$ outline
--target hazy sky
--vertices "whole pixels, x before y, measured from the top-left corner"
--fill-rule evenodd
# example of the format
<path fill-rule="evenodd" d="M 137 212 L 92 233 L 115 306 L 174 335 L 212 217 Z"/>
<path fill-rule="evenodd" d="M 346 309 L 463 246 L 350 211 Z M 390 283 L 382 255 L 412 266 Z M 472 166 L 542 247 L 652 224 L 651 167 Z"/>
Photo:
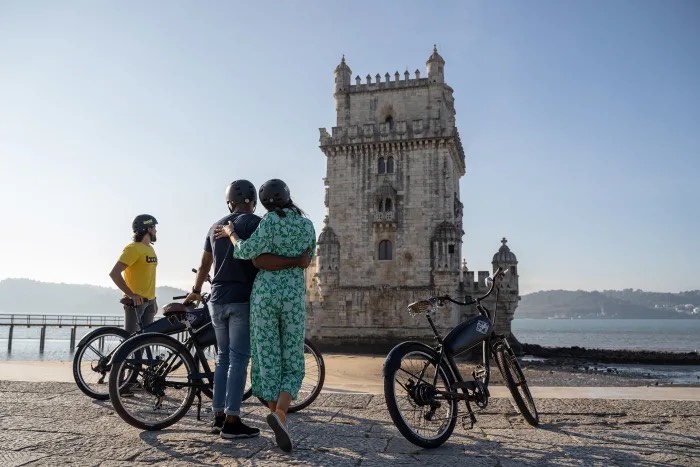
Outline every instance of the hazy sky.
<path fill-rule="evenodd" d="M 190 287 L 208 226 L 227 212 L 223 199 L 225 186 L 235 178 L 247 178 L 257 185 L 272 177 L 287 180 L 294 198 L 322 230 L 325 158 L 320 150 L 318 128 L 334 126 L 333 70 L 344 53 L 354 76 L 418 69 L 423 73 L 434 42 L 445 61 L 446 81 L 454 88 L 457 122 L 467 158 L 467 175 L 461 179 L 461 194 L 465 207 L 463 254 L 471 270 L 486 270 L 504 235 L 518 258 L 522 293 L 548 289 L 590 289 L 635 288 L 672 292 L 700 287 L 700 1 L 354 1 L 350 2 L 6 1 L 0 0 L 0 158 L 1 182 L 0 278 L 24 277 L 53 282 L 109 284 L 108 273 L 129 238 L 132 217 L 145 211 L 159 218 L 158 284 Z"/>

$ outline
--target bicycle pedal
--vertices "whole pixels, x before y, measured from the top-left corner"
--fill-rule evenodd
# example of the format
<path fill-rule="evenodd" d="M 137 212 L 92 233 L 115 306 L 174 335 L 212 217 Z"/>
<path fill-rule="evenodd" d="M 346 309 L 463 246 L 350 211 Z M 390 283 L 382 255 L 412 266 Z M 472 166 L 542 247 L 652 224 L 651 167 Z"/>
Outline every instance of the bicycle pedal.
<path fill-rule="evenodd" d="M 476 420 L 472 417 L 465 415 L 462 420 L 462 426 L 464 430 L 470 430 L 474 428 L 475 422 Z"/>

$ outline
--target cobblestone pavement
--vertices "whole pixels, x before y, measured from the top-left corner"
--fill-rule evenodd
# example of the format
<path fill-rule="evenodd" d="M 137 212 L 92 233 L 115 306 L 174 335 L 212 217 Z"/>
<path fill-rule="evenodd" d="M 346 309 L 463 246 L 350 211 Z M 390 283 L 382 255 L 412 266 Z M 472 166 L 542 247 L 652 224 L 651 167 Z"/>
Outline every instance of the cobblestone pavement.
<path fill-rule="evenodd" d="M 507 399 L 492 399 L 488 408 L 477 414 L 478 422 L 474 429 L 465 431 L 459 422 L 453 436 L 439 449 L 423 450 L 406 441 L 391 423 L 382 396 L 358 394 L 323 394 L 306 410 L 290 416 L 290 426 L 296 449 L 288 455 L 275 446 L 273 436 L 264 421 L 265 409 L 256 403 L 244 402 L 245 420 L 262 429 L 262 436 L 253 439 L 229 441 L 208 433 L 209 422 L 196 420 L 196 407 L 182 420 L 168 429 L 152 432 L 138 430 L 123 422 L 108 403 L 92 401 L 70 383 L 40 383 L 0 382 L 0 466 L 70 465 L 89 466 L 118 466 L 154 464 L 172 466 L 199 465 L 296 466 L 396 466 L 405 465 L 454 466 L 461 465 L 495 466 L 536 465 L 589 466 L 632 465 L 637 466 L 700 465 L 700 401 L 649 401 L 594 399 L 542 399 L 537 401 L 542 425 L 535 429 L 525 424 Z"/>

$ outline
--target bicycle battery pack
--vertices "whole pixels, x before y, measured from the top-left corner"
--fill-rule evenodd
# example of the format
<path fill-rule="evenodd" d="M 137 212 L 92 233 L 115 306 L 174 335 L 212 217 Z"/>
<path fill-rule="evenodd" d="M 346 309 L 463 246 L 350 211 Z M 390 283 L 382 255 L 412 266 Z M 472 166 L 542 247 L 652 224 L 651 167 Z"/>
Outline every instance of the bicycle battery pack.
<path fill-rule="evenodd" d="M 477 316 L 461 323 L 448 333 L 443 342 L 446 351 L 453 355 L 457 355 L 469 349 L 482 342 L 486 336 L 490 334 L 493 326 L 491 322 L 488 318 L 481 316 Z"/>

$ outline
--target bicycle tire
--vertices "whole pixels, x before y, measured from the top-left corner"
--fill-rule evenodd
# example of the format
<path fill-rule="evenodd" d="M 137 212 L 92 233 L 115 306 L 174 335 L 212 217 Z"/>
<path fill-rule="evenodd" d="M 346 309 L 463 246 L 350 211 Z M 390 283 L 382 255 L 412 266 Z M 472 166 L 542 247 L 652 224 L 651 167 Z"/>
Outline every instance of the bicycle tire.
<path fill-rule="evenodd" d="M 500 343 L 495 346 L 494 354 L 496 362 L 503 377 L 505 383 L 520 413 L 528 424 L 534 427 L 539 424 L 539 416 L 533 399 L 526 381 L 516 357 L 511 349 L 507 348 L 504 344 Z"/>
<path fill-rule="evenodd" d="M 316 364 L 317 374 L 316 381 L 311 389 L 302 400 L 293 399 L 287 413 L 292 413 L 300 411 L 312 404 L 321 392 L 325 379 L 325 363 L 322 354 L 314 344 L 306 338 L 304 344 L 305 350 L 309 349 L 308 353 L 312 355 Z M 243 395 L 243 400 L 247 399 L 246 395 L 249 393 L 252 395 L 252 386 Z M 306 378 L 310 373 L 305 370 L 305 377 L 302 383 L 302 390 L 305 383 Z M 267 401 L 258 396 L 259 401 L 267 407 Z"/>
<path fill-rule="evenodd" d="M 85 341 L 83 345 L 79 345 L 72 362 L 73 377 L 78 387 L 84 394 L 93 399 L 98 400 L 109 400 L 109 390 L 108 383 L 110 366 L 108 364 L 111 354 L 115 352 L 118 348 L 131 334 L 124 329 L 119 327 L 108 326 L 95 329 L 84 337 L 81 341 Z M 93 343 L 112 335 L 120 340 L 116 347 L 104 355 Z M 88 381 L 90 376 L 99 376 L 96 385 L 100 385 L 104 384 L 104 391 L 99 391 L 97 387 Z M 89 361 L 90 367 L 85 366 L 85 362 L 82 361 L 89 351 L 93 352 L 97 358 Z"/>
<path fill-rule="evenodd" d="M 188 384 L 197 383 L 201 380 L 190 375 L 198 373 L 198 367 L 196 362 L 183 344 L 170 336 L 154 333 L 146 333 L 131 338 L 123 344 L 114 355 L 109 387 L 111 401 L 115 410 L 122 419 L 134 427 L 150 431 L 161 430 L 179 421 L 188 411 L 194 400 L 196 389 Z M 151 404 L 154 413 L 161 409 L 157 405 L 165 398 L 164 394 L 159 400 L 157 393 L 150 389 L 152 385 L 146 382 L 145 375 L 153 375 L 164 380 L 168 373 L 164 375 L 158 374 L 160 370 L 159 365 L 174 355 L 182 361 L 168 369 L 185 367 L 186 374 L 178 378 L 182 386 L 178 388 L 178 383 L 165 384 L 160 388 L 164 391 L 168 388 L 174 390 L 186 388 L 186 393 L 173 414 L 160 421 L 150 422 L 136 416 L 130 408 L 132 397 L 123 397 L 119 387 L 118 376 L 128 364 L 128 357 L 144 347 L 149 356 L 148 361 L 149 365 L 144 369 L 137 369 L 138 380 L 143 386 L 141 393 L 146 400 L 155 400 L 157 404 Z M 169 351 L 169 355 L 163 360 L 152 356 L 156 354 L 147 346 L 158 346 Z"/>
<path fill-rule="evenodd" d="M 448 403 L 447 415 L 440 431 L 436 436 L 430 437 L 422 436 L 409 425 L 402 413 L 396 392 L 397 386 L 395 382 L 396 375 L 402 368 L 402 364 L 405 358 L 413 355 L 427 362 L 417 379 L 423 384 L 427 384 L 428 380 L 432 383 L 434 374 L 424 379 L 422 373 L 429 367 L 436 368 L 440 376 L 437 381 L 441 380 L 446 389 L 453 385 L 454 381 L 451 370 L 447 367 L 444 361 L 439 362 L 439 354 L 433 349 L 424 344 L 416 342 L 405 342 L 393 348 L 389 356 L 399 359 L 399 367 L 395 369 L 387 369 L 385 363 L 384 386 L 385 401 L 391 418 L 400 433 L 410 442 L 420 447 L 432 449 L 441 446 L 451 435 L 455 428 L 458 411 L 458 400 L 453 398 L 441 399 Z M 407 400 L 417 407 L 425 407 L 417 404 L 409 393 L 405 393 Z M 432 421 L 424 414 L 416 419 L 423 418 L 428 421 Z M 410 375 L 410 371 L 402 370 Z M 435 389 L 431 383 L 427 385 Z M 403 391 L 409 391 L 404 386 Z"/>

